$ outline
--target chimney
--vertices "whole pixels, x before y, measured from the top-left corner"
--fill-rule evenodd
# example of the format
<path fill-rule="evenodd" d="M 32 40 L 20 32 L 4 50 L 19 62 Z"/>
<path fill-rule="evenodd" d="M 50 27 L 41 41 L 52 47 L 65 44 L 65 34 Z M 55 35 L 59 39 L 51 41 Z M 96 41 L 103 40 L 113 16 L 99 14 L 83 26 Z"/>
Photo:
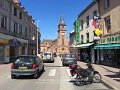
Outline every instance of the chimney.
<path fill-rule="evenodd" d="M 19 3 L 19 0 L 13 0 L 14 3 Z"/>

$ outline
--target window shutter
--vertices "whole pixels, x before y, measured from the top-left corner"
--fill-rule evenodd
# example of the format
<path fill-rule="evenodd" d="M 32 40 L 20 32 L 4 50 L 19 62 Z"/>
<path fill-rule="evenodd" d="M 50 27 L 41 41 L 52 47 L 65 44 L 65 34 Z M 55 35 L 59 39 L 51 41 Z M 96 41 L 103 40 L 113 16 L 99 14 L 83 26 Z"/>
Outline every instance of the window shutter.
<path fill-rule="evenodd" d="M 1 26 L 1 14 L 0 16 L 0 28 Z"/>
<path fill-rule="evenodd" d="M 12 4 L 12 13 L 14 16 L 14 6 Z"/>
<path fill-rule="evenodd" d="M 9 30 L 9 18 L 7 18 L 7 30 Z"/>
<path fill-rule="evenodd" d="M 13 33 L 14 27 L 14 23 L 11 19 L 11 30 Z"/>
<path fill-rule="evenodd" d="M 19 30 L 20 27 L 20 24 L 18 24 L 18 28 L 17 32 L 19 35 L 20 30 L 19 32 L 20 28 Z"/>
<path fill-rule="evenodd" d="M 17 11 L 17 17 L 19 18 L 20 17 L 20 13 L 18 9 Z"/>

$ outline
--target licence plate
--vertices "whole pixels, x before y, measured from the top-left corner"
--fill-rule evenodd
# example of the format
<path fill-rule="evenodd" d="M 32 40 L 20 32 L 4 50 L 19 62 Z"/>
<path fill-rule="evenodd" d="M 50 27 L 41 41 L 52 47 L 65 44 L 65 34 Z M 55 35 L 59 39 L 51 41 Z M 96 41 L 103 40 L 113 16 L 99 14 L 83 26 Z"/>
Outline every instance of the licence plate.
<path fill-rule="evenodd" d="M 19 67 L 19 69 L 20 69 L 24 70 L 28 68 L 26 67 Z"/>

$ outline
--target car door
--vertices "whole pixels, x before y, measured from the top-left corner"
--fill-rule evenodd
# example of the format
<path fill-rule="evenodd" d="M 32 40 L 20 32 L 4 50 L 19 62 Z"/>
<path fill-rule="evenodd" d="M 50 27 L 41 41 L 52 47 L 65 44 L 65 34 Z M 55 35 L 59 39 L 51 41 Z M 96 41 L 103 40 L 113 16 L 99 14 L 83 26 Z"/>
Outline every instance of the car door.
<path fill-rule="evenodd" d="M 38 69 L 40 70 L 40 62 L 37 56 L 36 59 L 36 64 Z"/>

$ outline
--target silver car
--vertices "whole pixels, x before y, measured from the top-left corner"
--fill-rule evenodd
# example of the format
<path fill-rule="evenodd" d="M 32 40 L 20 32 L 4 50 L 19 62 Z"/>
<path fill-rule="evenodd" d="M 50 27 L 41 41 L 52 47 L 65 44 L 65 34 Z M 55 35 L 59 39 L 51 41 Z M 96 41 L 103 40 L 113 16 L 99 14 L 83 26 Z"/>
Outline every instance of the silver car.
<path fill-rule="evenodd" d="M 44 52 L 43 55 L 43 61 L 46 62 L 54 62 L 54 60 L 52 52 Z"/>

